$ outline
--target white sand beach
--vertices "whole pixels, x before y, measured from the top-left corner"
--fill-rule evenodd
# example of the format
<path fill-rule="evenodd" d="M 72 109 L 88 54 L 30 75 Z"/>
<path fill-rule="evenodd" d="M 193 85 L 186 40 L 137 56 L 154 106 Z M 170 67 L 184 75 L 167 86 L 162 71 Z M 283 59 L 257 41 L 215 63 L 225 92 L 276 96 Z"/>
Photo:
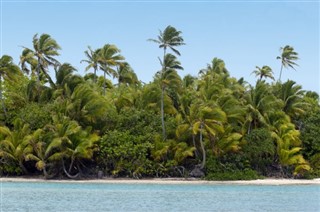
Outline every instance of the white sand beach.
<path fill-rule="evenodd" d="M 242 181 L 211 181 L 201 180 L 193 178 L 163 178 L 141 179 L 115 178 L 92 179 L 80 180 L 71 180 L 65 179 L 61 180 L 57 179 L 49 180 L 38 178 L 11 177 L 1 177 L 0 182 L 48 182 L 48 183 L 52 182 L 57 183 L 55 182 L 62 183 L 99 183 L 120 184 L 118 183 L 127 184 L 214 184 L 222 184 L 245 185 L 320 185 L 320 178 L 316 179 L 309 180 L 299 179 L 275 179 L 271 178 L 255 180 Z"/>

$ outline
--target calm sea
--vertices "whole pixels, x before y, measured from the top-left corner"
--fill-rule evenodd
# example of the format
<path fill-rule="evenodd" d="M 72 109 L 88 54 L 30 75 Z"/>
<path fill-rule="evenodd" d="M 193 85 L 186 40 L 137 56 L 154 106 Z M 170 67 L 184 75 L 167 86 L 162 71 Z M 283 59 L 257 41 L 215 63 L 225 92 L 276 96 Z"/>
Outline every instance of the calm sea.
<path fill-rule="evenodd" d="M 1 211 L 30 211 L 34 212 L 51 211 L 92 211 L 96 212 L 101 211 L 191 211 L 195 212 L 200 211 L 247 211 L 272 211 L 291 212 L 295 211 L 308 212 L 316 212 L 320 211 L 320 186 L 316 185 L 285 185 L 277 186 L 245 185 L 167 185 L 145 184 L 109 184 L 87 183 L 82 184 L 78 183 L 61 183 L 47 182 L 43 183 L 21 182 L 1 182 Z"/>

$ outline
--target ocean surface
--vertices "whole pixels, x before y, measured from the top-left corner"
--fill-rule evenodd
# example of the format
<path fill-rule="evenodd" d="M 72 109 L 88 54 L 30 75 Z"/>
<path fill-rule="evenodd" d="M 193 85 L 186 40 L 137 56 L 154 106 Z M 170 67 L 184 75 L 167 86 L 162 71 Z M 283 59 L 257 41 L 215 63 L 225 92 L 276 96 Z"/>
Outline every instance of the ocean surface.
<path fill-rule="evenodd" d="M 32 212 L 53 211 L 93 211 L 95 212 L 104 211 L 191 211 L 195 212 L 202 211 L 215 211 L 224 212 L 235 211 L 239 212 L 244 211 L 271 211 L 292 212 L 296 211 L 307 212 L 320 212 L 320 185 L 281 185 L 277 186 L 263 185 L 210 185 L 206 184 L 196 185 L 174 185 L 144 184 L 82 183 L 26 182 L 1 182 L 1 211 L 28 211 Z"/>

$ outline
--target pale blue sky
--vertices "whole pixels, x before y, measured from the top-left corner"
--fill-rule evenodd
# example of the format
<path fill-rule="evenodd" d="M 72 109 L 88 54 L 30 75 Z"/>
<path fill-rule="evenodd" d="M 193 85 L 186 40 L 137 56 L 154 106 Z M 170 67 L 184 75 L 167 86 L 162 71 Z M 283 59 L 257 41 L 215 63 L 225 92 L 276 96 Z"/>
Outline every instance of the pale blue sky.
<path fill-rule="evenodd" d="M 145 82 L 151 81 L 154 74 L 160 67 L 157 57 L 162 55 L 162 51 L 155 43 L 147 42 L 147 38 L 154 38 L 168 25 L 172 25 L 182 32 L 186 45 L 178 49 L 183 55 L 179 58 L 185 70 L 180 72 L 181 76 L 188 74 L 196 76 L 199 70 L 205 67 L 215 57 L 223 59 L 231 75 L 237 78 L 244 77 L 251 85 L 256 80 L 251 73 L 257 66 L 269 65 L 273 70 L 277 80 L 279 76 L 280 61 L 275 58 L 280 54 L 279 48 L 288 44 L 294 47 L 301 59 L 297 62 L 300 66 L 295 70 L 284 70 L 282 80 L 291 79 L 302 85 L 305 90 L 320 91 L 319 63 L 319 1 L 303 1 L 299 2 L 291 1 L 204 1 L 200 2 L 192 1 L 177 1 L 173 2 L 167 1 L 124 1 L 118 2 L 114 1 L 26 1 L 2 0 L 1 17 L 2 28 L 1 33 L 1 53 L 11 55 L 17 64 L 22 50 L 21 45 L 32 48 L 32 38 L 35 33 L 48 33 L 62 46 L 60 62 L 69 62 L 78 69 L 79 73 L 83 75 L 85 64 L 80 64 L 88 45 L 96 49 L 107 43 L 116 44 L 121 50 L 122 54 L 131 65 L 141 80 Z"/>

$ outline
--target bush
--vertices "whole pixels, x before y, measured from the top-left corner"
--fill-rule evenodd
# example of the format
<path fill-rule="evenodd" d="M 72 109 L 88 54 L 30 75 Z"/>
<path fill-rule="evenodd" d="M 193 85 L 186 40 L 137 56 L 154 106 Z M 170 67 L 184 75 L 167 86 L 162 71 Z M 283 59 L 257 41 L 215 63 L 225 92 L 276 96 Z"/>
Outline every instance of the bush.
<path fill-rule="evenodd" d="M 248 170 L 237 170 L 233 172 L 228 171 L 230 172 L 212 173 L 208 174 L 205 178 L 207 180 L 253 180 L 261 178 L 261 176 L 259 176 L 255 170 L 250 170 L 250 169 Z"/>
<path fill-rule="evenodd" d="M 268 171 L 268 166 L 269 168 L 272 164 L 274 159 L 275 149 L 275 145 L 269 131 L 267 129 L 261 128 L 259 129 L 255 129 L 250 132 L 250 134 L 246 135 L 245 139 L 247 142 L 242 148 L 244 156 L 248 161 L 250 161 L 251 168 L 255 170 L 264 175 L 267 175 Z"/>
<path fill-rule="evenodd" d="M 230 155 L 226 155 L 222 158 L 217 159 L 211 155 L 209 155 L 207 162 L 206 170 L 207 174 L 205 178 L 207 180 L 252 180 L 261 178 L 258 173 L 254 170 L 250 169 L 249 164 L 246 163 L 241 157 L 241 155 L 235 154 L 228 154 Z"/>
<path fill-rule="evenodd" d="M 152 162 L 148 158 L 149 153 L 152 146 L 147 137 L 131 135 L 128 131 L 120 132 L 115 130 L 107 133 L 102 139 L 100 143 L 100 150 L 98 156 L 98 163 L 99 167 L 105 169 L 107 174 L 115 176 L 121 176 L 138 178 L 142 176 L 150 175 L 149 171 L 152 170 Z"/>

